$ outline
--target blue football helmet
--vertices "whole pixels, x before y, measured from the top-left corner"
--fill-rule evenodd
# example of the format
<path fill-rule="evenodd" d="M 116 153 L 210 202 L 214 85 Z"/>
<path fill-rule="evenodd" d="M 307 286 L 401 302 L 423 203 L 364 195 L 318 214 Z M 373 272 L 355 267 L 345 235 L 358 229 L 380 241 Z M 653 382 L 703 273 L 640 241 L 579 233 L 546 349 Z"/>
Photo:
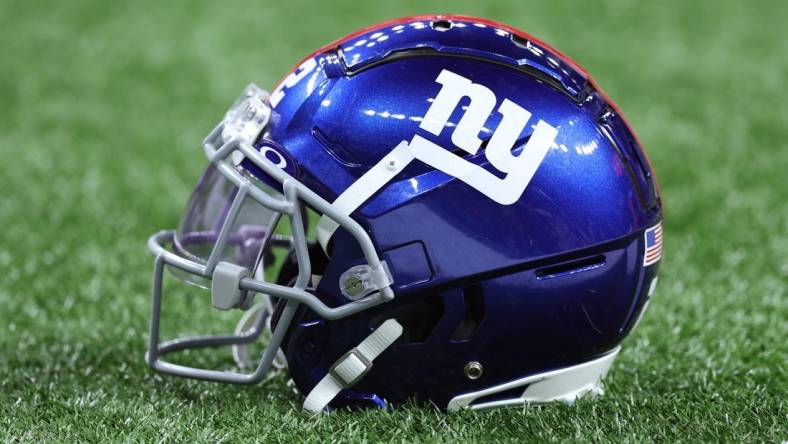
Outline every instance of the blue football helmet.
<path fill-rule="evenodd" d="M 623 339 L 639 321 L 654 291 L 662 252 L 662 205 L 656 179 L 643 148 L 618 108 L 582 69 L 555 49 L 510 26 L 472 17 L 436 15 L 405 18 L 369 27 L 324 47 L 305 59 L 270 93 L 251 84 L 202 144 L 211 164 L 196 187 L 177 230 L 158 232 L 148 242 L 155 259 L 151 332 L 147 361 L 155 370 L 193 378 L 242 384 L 257 383 L 273 368 L 288 372 L 310 412 L 345 406 L 383 406 L 414 400 L 449 410 L 574 400 L 585 394 L 597 394 Z M 187 282 L 209 289 L 214 308 L 247 310 L 233 334 L 158 341 L 164 269 Z M 184 349 L 231 346 L 237 363 L 248 372 L 199 369 L 163 360 L 167 353 Z M 249 345 L 266 335 L 267 345 L 259 358 L 251 358 Z"/>

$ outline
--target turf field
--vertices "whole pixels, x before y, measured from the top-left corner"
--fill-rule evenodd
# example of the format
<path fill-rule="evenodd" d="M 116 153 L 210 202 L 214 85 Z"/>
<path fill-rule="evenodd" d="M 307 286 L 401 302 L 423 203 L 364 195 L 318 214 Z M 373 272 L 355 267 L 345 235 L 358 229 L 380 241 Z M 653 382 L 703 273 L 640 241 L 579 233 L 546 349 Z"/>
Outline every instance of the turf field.
<path fill-rule="evenodd" d="M 0 1 L 0 441 L 266 441 L 270 442 L 385 441 L 753 441 L 786 442 L 788 431 L 788 97 L 788 6 L 783 2 L 483 2 L 471 0 L 453 5 L 410 2 L 212 2 Z M 315 47 L 362 26 L 388 18 L 427 12 L 457 12 L 506 21 L 552 43 L 586 67 L 626 112 L 648 148 L 664 193 L 666 245 L 657 297 L 640 328 L 625 341 L 623 351 L 606 381 L 607 394 L 594 402 L 447 415 L 430 408 L 412 406 L 389 412 L 338 413 L 314 418 L 300 411 L 300 400 L 278 375 L 262 386 L 235 387 L 153 375 L 141 360 L 146 347 L 151 261 L 144 244 L 150 232 L 175 226 L 191 189 L 206 163 L 198 143 L 250 80 L 270 88 L 290 66 Z M 166 333 L 229 329 L 235 315 L 217 317 L 204 296 L 186 294 L 168 302 Z M 227 365 L 226 356 L 193 355 L 195 363 Z"/>

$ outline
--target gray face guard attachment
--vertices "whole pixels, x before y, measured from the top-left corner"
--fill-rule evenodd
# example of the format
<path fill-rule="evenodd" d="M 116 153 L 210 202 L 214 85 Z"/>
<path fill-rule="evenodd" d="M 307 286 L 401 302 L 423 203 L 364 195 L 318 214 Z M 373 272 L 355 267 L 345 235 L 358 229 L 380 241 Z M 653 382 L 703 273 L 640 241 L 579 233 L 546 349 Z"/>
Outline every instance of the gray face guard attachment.
<path fill-rule="evenodd" d="M 379 257 L 368 235 L 357 222 L 336 210 L 327 202 L 263 156 L 252 145 L 267 125 L 271 111 L 266 102 L 268 93 L 251 84 L 202 143 L 211 164 L 192 195 L 186 212 L 177 231 L 161 231 L 148 238 L 148 248 L 155 257 L 153 280 L 153 301 L 149 349 L 145 358 L 153 369 L 160 372 L 199 379 L 240 384 L 252 384 L 263 380 L 277 357 L 281 343 L 299 305 L 303 304 L 325 319 L 334 320 L 349 316 L 392 299 L 391 276 L 385 264 Z M 305 229 L 304 206 L 312 208 L 348 231 L 360 245 L 367 263 L 348 270 L 341 278 L 352 283 L 355 295 L 361 285 L 364 297 L 333 308 L 328 307 L 306 288 L 312 276 Z M 264 307 L 258 316 L 244 316 L 235 334 L 187 337 L 161 342 L 159 338 L 162 285 L 165 264 L 178 277 L 192 284 L 210 289 L 213 306 L 221 310 L 249 308 L 256 295 L 261 295 Z M 245 346 L 257 340 L 266 329 L 266 321 L 271 312 L 270 297 L 280 298 L 285 304 L 267 345 L 251 373 L 214 370 L 184 366 L 162 360 L 167 353 L 197 348 L 233 346 L 238 365 L 250 363 Z M 262 264 L 265 253 L 276 246 L 292 250 L 298 262 L 298 275 L 290 287 L 265 281 Z M 338 361 L 326 379 L 345 372 L 347 380 L 369 368 L 352 368 L 355 361 L 368 362 L 362 344 L 348 353 L 350 358 Z M 247 158 L 268 175 L 271 180 L 281 184 L 282 193 L 273 190 L 239 165 Z M 340 389 L 344 381 L 331 380 L 325 383 L 326 393 L 311 394 L 315 405 L 327 404 L 334 382 Z M 273 235 L 273 229 L 282 215 L 288 216 L 292 232 L 290 236 Z"/>

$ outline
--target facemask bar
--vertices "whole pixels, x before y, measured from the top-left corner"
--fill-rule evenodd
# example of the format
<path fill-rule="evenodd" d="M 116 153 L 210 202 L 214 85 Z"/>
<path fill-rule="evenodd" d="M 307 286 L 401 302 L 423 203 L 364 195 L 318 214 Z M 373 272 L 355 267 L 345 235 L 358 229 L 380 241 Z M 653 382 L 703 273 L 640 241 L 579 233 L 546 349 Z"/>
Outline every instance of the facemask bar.
<path fill-rule="evenodd" d="M 299 305 L 303 304 L 325 319 L 334 320 L 346 317 L 393 299 L 394 295 L 385 262 L 381 261 L 368 234 L 356 221 L 334 209 L 331 204 L 276 166 L 253 148 L 252 143 L 259 132 L 252 134 L 245 128 L 228 139 L 226 130 L 238 124 L 226 119 L 215 127 L 203 142 L 203 148 L 209 160 L 217 170 L 239 188 L 206 264 L 201 264 L 175 254 L 166 247 L 174 238 L 174 231 L 161 231 L 148 238 L 148 248 L 155 257 L 153 279 L 152 311 L 149 348 L 145 359 L 153 369 L 160 372 L 199 379 L 240 384 L 252 384 L 261 381 L 268 372 Z M 257 340 L 264 331 L 266 316 L 260 316 L 251 330 L 239 335 L 235 334 L 189 337 L 160 342 L 159 334 L 163 279 L 165 265 L 207 278 L 214 285 L 213 277 L 234 222 L 246 197 L 251 197 L 264 207 L 287 215 L 290 219 L 292 235 L 291 244 L 295 252 L 299 270 L 295 283 L 291 286 L 278 285 L 248 276 L 237 279 L 239 290 L 271 295 L 288 301 L 255 370 L 250 373 L 211 370 L 175 364 L 161 359 L 164 354 L 188 349 L 248 344 Z M 371 272 L 389 277 L 376 280 L 383 283 L 376 293 L 335 308 L 328 307 L 315 296 L 305 290 L 311 277 L 311 267 L 305 230 L 302 202 L 334 220 L 357 240 Z M 236 158 L 241 153 L 272 178 L 283 185 L 284 200 L 272 197 L 256 186 L 235 167 L 231 159 Z M 263 112 L 270 112 L 257 94 L 268 94 L 251 84 L 240 99 L 257 100 L 250 105 L 266 107 Z M 228 115 L 234 112 L 235 106 Z"/>

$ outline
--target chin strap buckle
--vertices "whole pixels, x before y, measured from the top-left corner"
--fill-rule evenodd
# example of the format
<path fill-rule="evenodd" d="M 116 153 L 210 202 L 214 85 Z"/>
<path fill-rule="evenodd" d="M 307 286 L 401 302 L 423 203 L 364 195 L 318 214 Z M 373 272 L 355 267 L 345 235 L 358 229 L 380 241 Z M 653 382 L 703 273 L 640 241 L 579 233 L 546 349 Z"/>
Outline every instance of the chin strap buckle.
<path fill-rule="evenodd" d="M 344 389 L 352 386 L 359 382 L 369 371 L 372 367 L 374 360 L 400 337 L 403 331 L 402 326 L 394 319 L 389 319 L 384 322 L 357 346 L 346 353 L 335 362 L 327 374 L 312 390 L 305 399 L 303 407 L 310 412 L 319 413 Z"/>

